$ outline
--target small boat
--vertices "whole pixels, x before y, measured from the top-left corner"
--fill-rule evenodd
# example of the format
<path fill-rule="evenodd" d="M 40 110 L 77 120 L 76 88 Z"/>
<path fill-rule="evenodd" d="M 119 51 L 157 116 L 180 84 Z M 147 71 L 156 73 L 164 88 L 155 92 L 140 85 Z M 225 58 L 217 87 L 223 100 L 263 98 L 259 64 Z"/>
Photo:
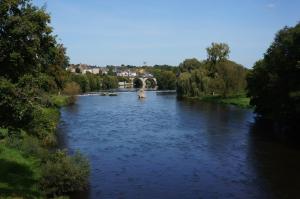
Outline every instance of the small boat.
<path fill-rule="evenodd" d="M 108 96 L 110 94 L 107 92 L 103 92 L 99 95 L 104 96 Z"/>
<path fill-rule="evenodd" d="M 108 96 L 118 96 L 118 94 L 116 93 L 109 93 Z"/>
<path fill-rule="evenodd" d="M 138 97 L 139 99 L 146 98 L 146 97 L 145 93 L 143 89 L 140 89 L 138 92 Z"/>

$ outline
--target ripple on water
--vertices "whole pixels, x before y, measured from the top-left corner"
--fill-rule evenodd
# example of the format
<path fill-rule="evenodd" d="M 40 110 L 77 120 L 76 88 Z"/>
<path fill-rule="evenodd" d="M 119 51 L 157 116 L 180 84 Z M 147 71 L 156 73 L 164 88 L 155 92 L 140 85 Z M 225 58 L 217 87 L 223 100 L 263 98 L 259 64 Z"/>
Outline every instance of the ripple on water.
<path fill-rule="evenodd" d="M 135 93 L 122 93 L 117 97 L 87 96 L 79 98 L 75 106 L 62 108 L 61 123 L 59 127 L 60 135 L 70 150 L 80 149 L 91 161 L 90 193 L 89 198 L 94 199 L 103 198 L 107 199 L 124 198 L 158 199 L 231 198 L 274 198 L 275 193 L 282 197 L 283 192 L 300 190 L 300 185 L 289 183 L 300 176 L 289 174 L 295 168 L 300 168 L 299 152 L 277 149 L 276 153 L 279 157 L 273 155 L 273 144 L 266 145 L 257 139 L 252 139 L 250 126 L 253 122 L 254 115 L 248 110 L 213 104 L 177 101 L 175 96 L 157 95 L 153 92 L 149 92 L 146 99 L 142 101 L 138 100 Z M 280 180 L 275 179 L 271 171 L 277 172 L 286 169 L 286 175 L 280 175 Z M 280 163 L 279 158 L 283 159 L 291 165 L 288 170 Z M 288 188 L 284 189 L 285 185 L 279 181 L 290 184 Z M 288 161 L 285 157 L 292 157 L 293 162 Z"/>

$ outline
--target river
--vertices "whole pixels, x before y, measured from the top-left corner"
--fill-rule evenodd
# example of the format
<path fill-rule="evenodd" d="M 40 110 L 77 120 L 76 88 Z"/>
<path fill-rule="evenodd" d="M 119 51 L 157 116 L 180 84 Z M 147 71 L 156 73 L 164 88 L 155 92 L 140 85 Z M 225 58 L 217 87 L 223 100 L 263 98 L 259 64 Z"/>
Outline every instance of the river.
<path fill-rule="evenodd" d="M 210 198 L 300 198 L 300 151 L 269 140 L 257 135 L 256 131 L 264 131 L 255 127 L 254 115 L 251 110 L 217 104 L 200 102 L 178 101 L 175 95 L 165 95 L 155 92 L 146 92 L 147 98 L 143 100 L 139 100 L 134 92 L 120 92 L 118 96 L 113 97 L 105 96 L 80 96 L 74 106 L 61 108 L 61 121 L 59 127 L 60 146 L 68 148 L 72 152 L 79 150 L 89 158 L 91 165 L 90 187 L 88 193 L 80 195 L 79 198 L 96 199 L 114 199 L 118 198 L 139 199 L 187 199 Z"/>

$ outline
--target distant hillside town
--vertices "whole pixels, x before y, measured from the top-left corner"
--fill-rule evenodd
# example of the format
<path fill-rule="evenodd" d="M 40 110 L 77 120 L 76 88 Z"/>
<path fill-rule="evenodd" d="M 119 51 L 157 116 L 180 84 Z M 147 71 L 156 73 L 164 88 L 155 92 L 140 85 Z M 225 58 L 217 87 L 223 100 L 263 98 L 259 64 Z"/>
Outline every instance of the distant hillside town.
<path fill-rule="evenodd" d="M 89 73 L 103 75 L 111 75 L 121 77 L 128 77 L 132 78 L 137 77 L 146 77 L 151 78 L 154 76 L 153 75 L 146 71 L 143 67 L 131 66 L 123 66 L 125 65 L 119 66 L 114 66 L 110 65 L 103 67 L 84 64 L 71 64 L 65 69 L 68 71 L 73 72 L 71 73 L 85 74 Z"/>

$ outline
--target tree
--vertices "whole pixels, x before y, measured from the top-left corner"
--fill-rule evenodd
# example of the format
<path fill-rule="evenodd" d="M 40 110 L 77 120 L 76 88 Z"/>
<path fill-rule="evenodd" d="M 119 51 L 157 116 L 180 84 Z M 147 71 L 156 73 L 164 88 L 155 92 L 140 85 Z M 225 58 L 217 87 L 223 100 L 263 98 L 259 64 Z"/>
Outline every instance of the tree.
<path fill-rule="evenodd" d="M 176 88 L 176 76 L 173 72 L 169 71 L 160 71 L 162 72 L 158 73 L 156 77 L 157 79 L 158 88 L 162 90 L 172 90 Z"/>
<path fill-rule="evenodd" d="M 111 89 L 118 88 L 118 80 L 116 76 L 112 76 L 106 75 L 108 76 L 104 76 L 102 80 L 102 89 L 107 90 L 107 89 Z"/>
<path fill-rule="evenodd" d="M 228 59 L 230 51 L 230 50 L 229 46 L 225 43 L 214 43 L 214 41 L 211 45 L 211 47 L 206 48 L 207 53 L 208 57 L 207 60 L 215 64 L 220 61 L 222 61 Z"/>
<path fill-rule="evenodd" d="M 187 59 L 182 62 L 179 66 L 180 71 L 183 72 L 192 72 L 190 71 L 201 67 L 202 63 L 198 60 L 195 58 L 191 58 L 193 59 Z"/>
<path fill-rule="evenodd" d="M 50 21 L 50 16 L 45 11 L 45 10 L 32 5 L 30 0 L 2 0 L 0 4 L 0 75 L 12 80 L 13 82 L 17 82 L 18 78 L 27 73 L 34 73 L 45 72 L 55 77 L 55 79 L 61 88 L 61 77 L 58 72 L 58 69 L 63 69 L 68 63 L 68 58 L 65 54 L 65 49 L 61 44 L 57 44 L 55 36 L 52 35 L 52 28 L 48 25 Z"/>
<path fill-rule="evenodd" d="M 263 59 L 257 62 L 254 66 L 247 79 L 248 83 L 248 93 L 251 98 L 250 104 L 255 105 L 255 112 L 263 118 L 268 119 L 282 126 L 293 128 L 299 128 L 299 124 L 297 124 L 300 120 L 300 66 L 299 62 L 300 58 L 300 22 L 294 27 L 286 27 L 279 31 L 276 36 L 274 41 L 265 54 Z"/>

